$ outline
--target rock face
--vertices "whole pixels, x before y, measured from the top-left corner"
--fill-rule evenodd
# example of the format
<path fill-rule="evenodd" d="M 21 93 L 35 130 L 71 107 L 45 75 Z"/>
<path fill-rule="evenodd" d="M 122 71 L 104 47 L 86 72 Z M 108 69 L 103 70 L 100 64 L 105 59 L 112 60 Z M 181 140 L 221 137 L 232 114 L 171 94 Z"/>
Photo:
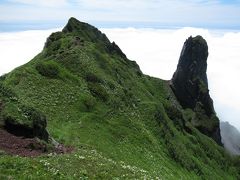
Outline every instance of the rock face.
<path fill-rule="evenodd" d="M 221 144 L 220 130 L 219 125 L 219 121 L 215 113 L 212 100 L 209 94 L 207 75 L 206 73 L 207 69 L 207 65 L 208 49 L 207 43 L 200 35 L 195 37 L 189 37 L 185 42 L 182 50 L 177 68 L 170 82 L 170 85 L 173 91 L 183 108 L 189 108 L 193 110 L 197 114 L 194 125 L 196 127 L 203 133 L 211 137 L 219 144 Z"/>
<path fill-rule="evenodd" d="M 214 113 L 213 104 L 212 100 L 209 95 L 207 76 L 206 73 L 207 67 L 208 47 L 206 41 L 202 37 L 198 36 L 194 38 L 189 37 L 184 44 L 180 57 L 176 72 L 174 74 L 172 80 L 172 88 L 174 92 L 181 104 L 185 108 L 189 108 L 194 109 L 199 101 L 202 104 L 205 110 L 208 115 Z"/>

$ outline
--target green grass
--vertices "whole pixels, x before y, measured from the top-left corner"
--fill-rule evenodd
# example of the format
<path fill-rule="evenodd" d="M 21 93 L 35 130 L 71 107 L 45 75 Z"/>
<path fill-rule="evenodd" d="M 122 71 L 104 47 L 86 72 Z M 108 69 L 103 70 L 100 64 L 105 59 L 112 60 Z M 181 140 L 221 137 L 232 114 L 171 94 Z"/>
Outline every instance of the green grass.
<path fill-rule="evenodd" d="M 1 80 L 5 89 L 10 89 L 20 103 L 28 107 L 32 107 L 41 112 L 47 117 L 47 128 L 51 136 L 57 141 L 74 147 L 75 151 L 71 154 L 61 155 L 50 155 L 34 158 L 25 158 L 1 154 L 0 159 L 0 178 L 5 179 L 9 178 L 16 179 L 72 179 L 111 179 L 116 178 L 127 179 L 239 179 L 239 172 L 238 160 L 231 157 L 211 139 L 194 128 L 193 123 L 196 118 L 196 113 L 191 110 L 183 110 L 176 100 L 167 82 L 159 79 L 143 75 L 135 62 L 127 60 L 116 47 L 106 40 L 104 35 L 88 25 L 72 22 L 64 33 L 59 32 L 52 35 L 48 40 L 44 50 L 30 62 L 23 66 L 16 69 L 8 74 Z M 77 31 L 69 32 L 71 28 L 76 26 L 81 26 L 81 28 L 90 28 L 86 31 Z M 76 35 L 85 41 L 80 45 L 75 43 Z M 99 43 L 98 38 L 102 39 Z"/>

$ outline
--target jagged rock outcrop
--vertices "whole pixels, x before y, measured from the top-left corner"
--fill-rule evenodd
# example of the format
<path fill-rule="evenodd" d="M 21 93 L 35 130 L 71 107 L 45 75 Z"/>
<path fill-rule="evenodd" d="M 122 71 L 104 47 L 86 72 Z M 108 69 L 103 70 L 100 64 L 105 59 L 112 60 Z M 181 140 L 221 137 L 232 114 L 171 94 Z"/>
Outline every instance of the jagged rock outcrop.
<path fill-rule="evenodd" d="M 113 42 L 111 43 L 105 34 L 100 31 L 95 27 L 87 23 L 82 22 L 72 17 L 73 18 L 70 18 L 67 24 L 63 29 L 62 32 L 67 33 L 75 32 L 76 33 L 82 37 L 79 37 L 89 41 L 97 43 L 100 43 L 109 53 L 113 54 L 115 53 L 125 59 L 127 58 L 126 56 L 118 46 L 115 42 Z"/>
<path fill-rule="evenodd" d="M 173 91 L 183 108 L 189 108 L 196 112 L 196 117 L 193 124 L 203 133 L 211 137 L 219 144 L 221 144 L 220 130 L 219 125 L 219 121 L 215 113 L 212 100 L 209 94 L 207 75 L 206 73 L 207 69 L 208 48 L 207 43 L 200 35 L 195 37 L 189 37 L 185 42 L 182 50 L 177 68 L 170 82 L 170 85 Z"/>
<path fill-rule="evenodd" d="M 106 35 L 100 31 L 95 27 L 87 23 L 83 22 L 80 21 L 72 17 L 71 17 L 66 25 L 63 29 L 62 32 L 65 33 L 74 33 L 79 36 L 77 37 L 83 39 L 81 40 L 89 41 L 95 43 L 99 43 L 104 46 L 105 46 L 108 44 L 110 44 L 110 42 Z"/>

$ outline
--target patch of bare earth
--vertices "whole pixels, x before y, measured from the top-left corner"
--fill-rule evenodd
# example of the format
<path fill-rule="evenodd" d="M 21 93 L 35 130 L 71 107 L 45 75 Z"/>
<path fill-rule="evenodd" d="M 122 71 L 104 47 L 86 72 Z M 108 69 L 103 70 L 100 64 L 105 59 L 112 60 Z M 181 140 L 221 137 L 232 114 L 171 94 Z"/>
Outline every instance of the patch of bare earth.
<path fill-rule="evenodd" d="M 4 151 L 8 154 L 17 155 L 25 157 L 34 157 L 50 153 L 49 151 L 47 151 L 47 145 L 41 142 L 36 138 L 28 138 L 16 136 L 10 133 L 5 130 L 0 128 L 0 150 Z M 58 154 L 69 153 L 73 151 L 73 148 L 71 147 L 65 147 L 64 145 L 60 144 L 58 146 L 54 148 L 51 152 L 53 152 Z"/>

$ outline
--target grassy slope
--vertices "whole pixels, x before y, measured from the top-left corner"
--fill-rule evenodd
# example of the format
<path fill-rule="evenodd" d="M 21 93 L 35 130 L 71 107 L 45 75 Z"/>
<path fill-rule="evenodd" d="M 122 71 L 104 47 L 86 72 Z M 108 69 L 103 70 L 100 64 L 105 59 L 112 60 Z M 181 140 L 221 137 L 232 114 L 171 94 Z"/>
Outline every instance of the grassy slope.
<path fill-rule="evenodd" d="M 3 153 L 0 157 L 0 173 L 2 177 L 12 176 L 17 179 L 38 177 L 43 179 L 50 178 L 76 179 L 80 177 L 101 178 L 121 177 L 138 178 L 189 179 L 205 178 L 210 179 L 235 179 L 238 175 L 239 169 L 235 166 L 236 162 L 225 153 L 222 148 L 218 146 L 209 138 L 200 133 L 188 123 L 195 114 L 190 110 L 182 110 L 172 94 L 167 82 L 162 80 L 143 75 L 135 63 L 126 59 L 102 34 L 91 28 L 84 32 L 58 33 L 53 34 L 49 39 L 45 49 L 29 63 L 16 69 L 4 77 L 3 84 L 13 90 L 17 95 L 21 103 L 41 111 L 48 117 L 48 133 L 58 141 L 75 147 L 76 151 L 71 154 L 58 156 L 52 155 L 32 159 L 19 157 L 11 157 Z M 81 37 L 85 41 L 79 43 L 75 36 Z M 76 26 L 86 26 L 74 21 Z M 95 39 L 103 38 L 100 42 Z"/>

